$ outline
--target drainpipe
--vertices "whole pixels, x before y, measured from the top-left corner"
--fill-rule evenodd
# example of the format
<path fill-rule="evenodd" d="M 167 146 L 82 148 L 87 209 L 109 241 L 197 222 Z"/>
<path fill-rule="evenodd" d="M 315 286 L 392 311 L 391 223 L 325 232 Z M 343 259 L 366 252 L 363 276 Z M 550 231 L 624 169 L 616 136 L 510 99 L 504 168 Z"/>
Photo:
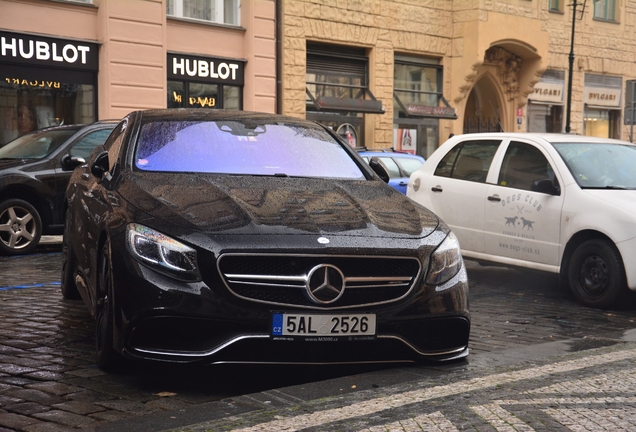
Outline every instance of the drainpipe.
<path fill-rule="evenodd" d="M 283 110 L 282 95 L 282 54 L 283 16 L 283 8 L 282 4 L 283 0 L 275 0 L 275 16 L 276 22 L 275 27 L 276 49 L 275 47 L 276 65 L 276 113 L 281 115 Z"/>

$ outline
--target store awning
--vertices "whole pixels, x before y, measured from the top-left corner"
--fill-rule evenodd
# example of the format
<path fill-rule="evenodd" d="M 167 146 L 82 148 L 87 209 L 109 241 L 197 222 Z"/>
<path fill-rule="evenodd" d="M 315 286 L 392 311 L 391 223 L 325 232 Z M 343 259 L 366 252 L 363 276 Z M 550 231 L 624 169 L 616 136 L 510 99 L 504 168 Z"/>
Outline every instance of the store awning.
<path fill-rule="evenodd" d="M 439 95 L 439 99 L 443 102 L 444 106 L 419 105 L 415 104 L 404 104 L 400 99 L 396 92 L 394 92 L 394 97 L 403 112 L 405 113 L 407 117 L 419 117 L 451 119 L 456 119 L 458 118 L 454 108 L 451 107 L 446 100 L 443 95 Z"/>
<path fill-rule="evenodd" d="M 326 97 L 320 96 L 316 98 L 307 87 L 306 92 L 315 107 L 318 111 L 329 112 L 356 112 L 361 113 L 384 114 L 385 110 L 381 101 L 377 100 L 370 90 L 366 88 L 360 90 L 355 98 L 348 98 Z M 369 97 L 369 99 L 364 98 Z"/>

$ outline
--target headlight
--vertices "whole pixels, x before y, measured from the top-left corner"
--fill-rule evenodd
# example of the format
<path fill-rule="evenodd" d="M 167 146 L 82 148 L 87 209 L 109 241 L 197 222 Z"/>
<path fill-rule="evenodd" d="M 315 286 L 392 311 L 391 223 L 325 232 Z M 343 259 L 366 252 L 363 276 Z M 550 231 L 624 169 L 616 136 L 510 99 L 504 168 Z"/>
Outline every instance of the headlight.
<path fill-rule="evenodd" d="M 197 281 L 201 279 L 197 264 L 197 254 L 194 249 L 150 228 L 134 223 L 130 223 L 127 227 L 126 235 L 127 239 L 126 243 L 129 251 L 137 260 L 160 272 L 179 279 L 190 281 Z"/>
<path fill-rule="evenodd" d="M 428 273 L 426 279 L 426 283 L 430 285 L 439 285 L 447 281 L 458 273 L 461 268 L 463 263 L 460 251 L 459 242 L 454 234 L 451 231 L 446 238 L 431 255 Z"/>

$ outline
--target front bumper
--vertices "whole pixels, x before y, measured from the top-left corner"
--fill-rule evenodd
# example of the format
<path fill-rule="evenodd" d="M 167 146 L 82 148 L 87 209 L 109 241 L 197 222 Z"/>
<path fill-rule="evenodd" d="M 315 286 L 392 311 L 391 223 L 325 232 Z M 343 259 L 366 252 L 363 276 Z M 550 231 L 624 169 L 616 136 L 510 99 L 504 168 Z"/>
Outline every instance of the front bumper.
<path fill-rule="evenodd" d="M 468 283 L 465 268 L 443 285 L 435 287 L 423 284 L 424 275 L 420 274 L 413 290 L 406 296 L 393 303 L 324 311 L 275 306 L 246 300 L 232 294 L 216 271 L 207 271 L 202 282 L 192 283 L 180 282 L 156 272 L 138 263 L 127 253 L 112 255 L 115 285 L 114 304 L 115 349 L 129 358 L 167 362 L 204 364 L 231 363 L 321 364 L 346 363 L 436 361 L 457 359 L 468 355 L 468 342 L 470 330 L 470 317 L 468 311 Z M 377 319 L 376 336 L 362 338 L 338 337 L 278 337 L 272 335 L 272 314 L 281 312 L 346 314 L 351 313 L 374 313 Z"/>

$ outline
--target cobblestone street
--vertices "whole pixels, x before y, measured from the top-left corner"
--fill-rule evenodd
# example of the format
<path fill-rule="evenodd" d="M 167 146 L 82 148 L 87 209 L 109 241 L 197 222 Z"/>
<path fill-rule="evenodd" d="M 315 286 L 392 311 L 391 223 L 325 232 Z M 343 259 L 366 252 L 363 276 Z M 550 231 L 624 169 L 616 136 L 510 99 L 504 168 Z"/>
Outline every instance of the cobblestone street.
<path fill-rule="evenodd" d="M 636 312 L 632 296 L 621 310 L 605 311 L 580 307 L 568 292 L 560 289 L 555 277 L 468 263 L 471 286 L 471 353 L 467 360 L 449 364 L 349 367 L 238 367 L 186 368 L 131 364 L 130 368 L 114 375 L 103 372 L 94 363 L 94 324 L 82 302 L 63 300 L 59 288 L 60 249 L 55 244 L 43 247 L 40 253 L 25 257 L 0 257 L 0 430 L 59 431 L 78 429 L 116 430 L 292 430 L 299 429 L 332 431 L 491 430 L 628 430 L 636 426 L 636 399 L 632 394 L 636 379 L 636 334 L 633 329 Z"/>

